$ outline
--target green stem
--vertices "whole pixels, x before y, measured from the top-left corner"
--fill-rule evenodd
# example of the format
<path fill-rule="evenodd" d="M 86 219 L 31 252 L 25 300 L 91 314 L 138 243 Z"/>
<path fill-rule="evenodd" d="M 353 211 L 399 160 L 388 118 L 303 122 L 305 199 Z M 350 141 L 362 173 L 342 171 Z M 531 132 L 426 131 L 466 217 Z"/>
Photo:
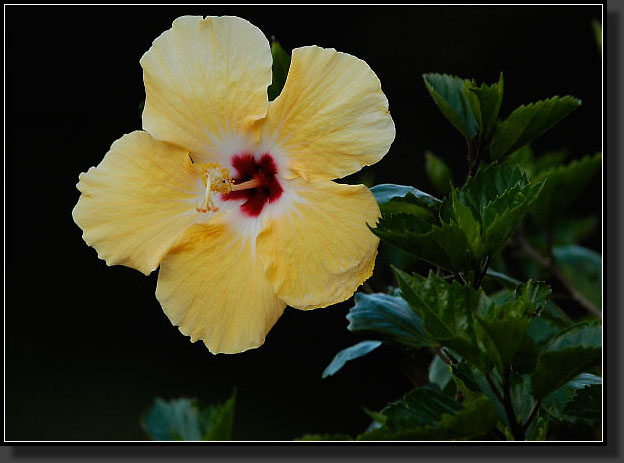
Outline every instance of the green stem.
<path fill-rule="evenodd" d="M 479 270 L 477 275 L 475 276 L 475 280 L 473 286 L 475 290 L 478 290 L 485 275 L 486 275 L 489 265 L 490 265 L 491 257 L 488 255 L 486 258 L 483 268 Z"/>

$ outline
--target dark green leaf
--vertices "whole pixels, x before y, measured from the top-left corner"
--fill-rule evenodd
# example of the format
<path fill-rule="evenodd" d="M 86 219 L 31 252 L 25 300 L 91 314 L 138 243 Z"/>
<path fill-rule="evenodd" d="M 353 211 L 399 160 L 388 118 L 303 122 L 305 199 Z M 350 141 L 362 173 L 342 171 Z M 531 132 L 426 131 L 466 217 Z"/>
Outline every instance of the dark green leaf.
<path fill-rule="evenodd" d="M 583 389 L 579 389 L 573 399 L 565 405 L 564 413 L 568 416 L 588 420 L 592 420 L 597 421 L 601 420 L 602 414 L 602 387 L 598 384 L 593 384 L 584 387 Z"/>
<path fill-rule="evenodd" d="M 536 402 L 531 393 L 531 388 L 530 375 L 525 374 L 523 375 L 515 373 L 511 375 L 511 385 L 510 389 L 513 408 L 516 418 L 519 422 L 523 422 L 528 416 L 531 410 Z"/>
<path fill-rule="evenodd" d="M 517 167 L 504 163 L 506 164 L 494 164 L 481 168 L 474 177 L 469 177 L 465 184 L 459 191 L 460 200 L 465 204 L 470 206 L 477 218 L 483 216 L 486 207 L 510 189 L 516 187 L 524 187 L 528 185 L 527 179 Z"/>
<path fill-rule="evenodd" d="M 479 262 L 487 255 L 491 256 L 499 251 L 537 199 L 542 183 L 529 184 L 519 168 L 506 164 L 499 165 L 493 164 L 481 169 L 475 176 L 468 179 L 465 186 L 443 202 L 440 211 L 442 219 L 455 219 L 466 236 L 466 240 L 470 243 L 475 262 Z M 475 221 L 480 221 L 480 240 L 475 238 Z M 458 203 L 470 208 L 472 215 L 468 214 L 465 207 L 459 207 Z"/>
<path fill-rule="evenodd" d="M 470 287 L 461 285 L 455 281 L 450 284 L 430 271 L 427 279 L 419 274 L 410 275 L 399 270 L 394 269 L 403 297 L 422 318 L 424 322 L 423 326 L 430 339 L 441 345 L 449 347 L 463 358 L 473 363 L 482 369 L 486 369 L 486 362 L 478 347 L 473 327 L 473 311 L 478 302 L 479 294 Z"/>
<path fill-rule="evenodd" d="M 424 74 L 423 76 L 426 88 L 434 100 L 435 103 L 445 116 L 460 132 L 464 137 L 472 139 L 477 133 L 477 123 L 470 104 L 466 98 L 464 92 L 464 80 L 454 76 L 435 74 Z"/>
<path fill-rule="evenodd" d="M 558 306 L 553 302 L 549 300 L 546 305 L 544 309 L 540 314 L 540 318 L 547 320 L 552 324 L 556 326 L 560 329 L 566 328 L 572 324 L 572 321 L 566 313 Z"/>
<path fill-rule="evenodd" d="M 149 437 L 155 440 L 183 440 L 187 441 L 212 440 L 230 440 L 232 431 L 235 400 L 235 393 L 224 404 L 205 408 L 201 408 L 195 399 L 180 398 L 167 401 L 160 398 L 156 399 L 154 405 L 142 420 L 142 426 Z"/>
<path fill-rule="evenodd" d="M 475 84 L 469 81 L 465 82 L 464 88 L 467 98 L 470 102 L 472 110 L 475 115 L 484 141 L 489 139 L 495 127 L 503 96 L 503 75 L 501 71 L 498 83 L 490 85 L 483 84 L 479 87 Z"/>
<path fill-rule="evenodd" d="M 601 328 L 600 322 L 594 321 L 592 322 L 582 322 L 571 326 L 561 331 L 548 342 L 542 349 L 538 357 L 531 381 L 534 396 L 538 399 L 543 399 L 570 380 L 590 368 L 600 364 L 602 347 Z"/>
<path fill-rule="evenodd" d="M 519 167 L 526 176 L 527 178 L 531 178 L 533 175 L 535 167 L 534 153 L 532 149 L 530 144 L 527 143 L 516 150 L 509 154 L 505 160 L 506 163 L 512 165 Z"/>
<path fill-rule="evenodd" d="M 548 301 L 544 308 L 537 317 L 533 318 L 530 323 L 525 336 L 523 337 L 522 344 L 512 363 L 514 370 L 519 372 L 528 373 L 534 370 L 537 357 L 542 347 L 564 328 L 570 325 L 571 321 L 564 312 L 551 301 Z"/>
<path fill-rule="evenodd" d="M 457 223 L 444 223 L 436 225 L 410 214 L 389 214 L 381 218 L 373 232 L 383 240 L 420 259 L 448 270 L 453 271 L 474 268 L 473 260 L 464 234 Z"/>
<path fill-rule="evenodd" d="M 473 262 L 480 262 L 484 254 L 484 245 L 482 235 L 482 226 L 480 218 L 466 203 L 460 200 L 460 195 L 464 192 L 461 190 L 454 190 L 449 198 L 445 199 L 441 208 L 441 216 L 443 223 L 448 221 L 451 224 L 456 224 L 462 232 L 470 250 Z"/>
<path fill-rule="evenodd" d="M 278 97 L 284 87 L 287 77 L 291 60 L 290 55 L 283 50 L 279 43 L 273 39 L 271 46 L 271 51 L 273 59 L 272 72 L 272 83 L 268 88 L 268 99 L 271 101 Z"/>
<path fill-rule="evenodd" d="M 355 296 L 355 305 L 346 316 L 349 321 L 348 329 L 353 332 L 373 332 L 381 335 L 386 339 L 405 345 L 413 347 L 423 347 L 431 344 L 423 330 L 421 317 L 416 314 L 401 297 L 396 297 L 381 293 L 367 294 L 357 292 Z"/>
<path fill-rule="evenodd" d="M 531 321 L 545 305 L 547 298 L 550 293 L 550 287 L 542 282 L 531 281 L 517 287 L 507 300 L 497 305 L 483 297 L 481 299 L 478 314 L 475 320 L 474 328 L 480 348 L 493 360 L 501 375 L 508 369 L 514 357 L 522 347 L 527 330 Z"/>
<path fill-rule="evenodd" d="M 414 389 L 407 394 L 401 401 L 390 404 L 383 409 L 381 413 L 386 419 L 383 424 L 392 431 L 396 431 L 407 428 L 434 424 L 438 422 L 441 416 L 446 413 L 453 413 L 462 409 L 462 405 L 439 391 L 436 387 L 422 387 Z"/>
<path fill-rule="evenodd" d="M 451 191 L 451 186 L 453 182 L 453 176 L 452 172 L 446 163 L 440 158 L 429 151 L 425 152 L 425 167 L 427 175 L 433 185 L 441 194 L 446 195 Z"/>
<path fill-rule="evenodd" d="M 558 246 L 553 249 L 553 254 L 555 261 L 561 272 L 574 287 L 598 308 L 602 308 L 602 260 L 599 254 L 589 249 L 576 245 L 568 245 L 566 246 Z"/>
<path fill-rule="evenodd" d="M 563 162 L 564 162 L 568 155 L 567 150 L 561 149 L 563 150 L 550 151 L 543 154 L 535 158 L 533 165 L 533 174 L 540 174 L 545 178 L 545 173 L 554 168 L 561 166 Z"/>
<path fill-rule="evenodd" d="M 545 184 L 533 209 L 533 219 L 544 229 L 551 229 L 557 220 L 562 217 L 568 208 L 573 205 L 575 201 L 592 178 L 600 171 L 601 163 L 601 153 L 593 156 L 586 156 L 567 165 L 549 169 L 536 176 L 536 180 L 545 180 Z"/>
<path fill-rule="evenodd" d="M 536 347 L 540 348 L 548 342 L 555 335 L 561 330 L 561 328 L 544 316 L 539 316 L 532 319 L 528 329 L 528 335 Z"/>
<path fill-rule="evenodd" d="M 470 177 L 462 189 L 453 189 L 451 196 L 446 198 L 439 207 L 439 224 L 434 219 L 426 220 L 415 214 L 405 213 L 385 213 L 373 232 L 383 240 L 418 258 L 450 271 L 476 274 L 481 271 L 485 257 L 499 251 L 521 221 L 536 199 L 542 184 L 529 184 L 519 168 L 505 164 L 487 166 L 479 171 L 475 177 Z"/>
<path fill-rule="evenodd" d="M 595 419 L 601 412 L 601 387 L 602 381 L 600 377 L 588 373 L 584 373 L 569 381 L 561 387 L 549 395 L 543 402 L 545 408 L 549 410 L 554 418 L 560 421 L 576 423 L 580 419 Z"/>
<path fill-rule="evenodd" d="M 516 166 L 520 168 L 529 180 L 535 176 L 539 176 L 538 178 L 545 179 L 548 170 L 561 166 L 567 155 L 567 150 L 550 151 L 536 157 L 529 143 L 527 143 L 511 153 L 506 157 L 505 162 Z"/>
<path fill-rule="evenodd" d="M 499 252 L 533 206 L 539 196 L 543 183 L 536 183 L 520 187 L 518 186 L 509 189 L 486 207 L 483 213 L 483 226 L 485 230 L 485 236 L 484 240 L 485 244 L 485 254 L 491 256 Z"/>
<path fill-rule="evenodd" d="M 468 364 L 468 362 L 462 360 L 451 366 L 451 370 L 453 377 L 460 380 L 462 388 L 473 392 L 478 391 L 484 392 L 480 387 L 478 375 L 485 381 L 485 376 Z"/>
<path fill-rule="evenodd" d="M 440 200 L 432 196 L 413 187 L 409 186 L 390 184 L 381 184 L 373 187 L 371 190 L 380 207 L 383 214 L 402 213 L 412 214 L 420 218 L 429 219 L 436 215 L 441 204 Z"/>
<path fill-rule="evenodd" d="M 236 397 L 236 391 L 223 405 L 210 407 L 202 412 L 202 429 L 205 430 L 202 437 L 202 441 L 218 441 L 231 440 L 234 421 L 234 417 Z"/>
<path fill-rule="evenodd" d="M 380 413 L 386 418 L 383 426 L 370 430 L 358 436 L 357 440 L 462 440 L 482 436 L 488 433 L 496 424 L 496 413 L 490 401 L 481 395 L 466 400 L 461 404 L 439 391 L 434 387 L 429 386 L 414 389 L 410 392 L 400 401 L 389 405 Z"/>
<path fill-rule="evenodd" d="M 502 122 L 496 128 L 490 149 L 490 155 L 493 160 L 503 159 L 504 155 L 517 149 L 544 133 L 555 125 L 581 104 L 580 100 L 570 96 L 560 97 L 556 96 L 549 99 L 518 107 Z"/>
<path fill-rule="evenodd" d="M 375 340 L 370 340 L 368 341 L 363 341 L 357 344 L 347 348 L 337 353 L 335 357 L 322 373 L 322 378 L 325 378 L 334 374 L 344 366 L 346 362 L 359 358 L 371 352 L 380 346 L 383 342 Z"/>
<path fill-rule="evenodd" d="M 472 363 L 484 372 L 488 371 L 488 366 L 493 362 L 501 374 L 507 369 L 513 359 L 525 342 L 529 325 L 533 319 L 546 304 L 551 289 L 542 282 L 531 281 L 519 286 L 504 299 L 498 303 L 468 286 L 463 286 L 455 281 L 450 283 L 430 272 L 427 278 L 417 274 L 410 275 L 395 268 L 395 272 L 403 296 L 413 309 L 422 317 L 424 330 L 432 341 L 450 348 L 466 360 Z"/>
<path fill-rule="evenodd" d="M 452 366 L 452 371 L 453 377 L 458 384 L 458 387 L 462 388 L 465 392 L 469 391 L 474 392 L 481 392 L 493 403 L 499 417 L 505 426 L 509 426 L 509 422 L 503 405 L 498 400 L 494 392 L 485 375 L 477 369 L 464 361 L 460 362 Z M 495 378 L 498 377 L 494 369 L 492 376 Z"/>

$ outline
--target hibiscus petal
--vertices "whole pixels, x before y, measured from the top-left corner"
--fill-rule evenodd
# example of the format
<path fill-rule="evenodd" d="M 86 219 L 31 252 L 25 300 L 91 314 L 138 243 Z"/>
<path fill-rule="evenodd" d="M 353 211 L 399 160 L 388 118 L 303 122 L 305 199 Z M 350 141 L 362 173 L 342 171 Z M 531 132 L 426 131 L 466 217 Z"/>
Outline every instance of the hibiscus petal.
<path fill-rule="evenodd" d="M 143 128 L 157 139 L 179 145 L 190 150 L 194 159 L 202 162 L 219 161 L 220 157 L 228 156 L 240 148 L 242 134 L 249 134 L 254 122 L 265 117 L 268 105 L 267 88 L 271 81 L 272 58 L 268 41 L 260 30 L 245 20 L 235 17 L 213 17 L 185 16 L 175 20 L 171 28 L 159 36 L 141 59 L 146 93 L 146 101 L 143 116 Z"/>
<path fill-rule="evenodd" d="M 73 211 L 73 218 L 83 231 L 83 239 L 97 250 L 99 256 L 109 265 L 119 264 L 134 268 L 146 274 L 156 269 L 163 256 L 180 236 L 197 218 L 194 201 L 200 198 L 203 185 L 198 172 L 193 168 L 188 153 L 172 145 L 155 141 L 147 132 L 137 131 L 116 140 L 100 164 L 81 174 L 77 187 L 82 194 Z"/>
<path fill-rule="evenodd" d="M 345 185 L 327 181 L 318 181 L 302 187 L 296 192 L 304 202 L 298 202 L 278 217 L 270 219 L 257 237 L 257 249 L 267 276 L 279 297 L 292 307 L 303 309 L 309 309 L 331 305 L 349 298 L 362 283 L 372 274 L 379 240 L 366 225 L 374 226 L 380 214 L 378 206 L 371 192 L 362 185 Z"/>
<path fill-rule="evenodd" d="M 184 236 L 161 263 L 156 294 L 165 312 L 173 324 L 177 325 L 182 333 L 191 337 L 192 343 L 201 338 L 212 353 L 237 353 L 262 345 L 266 335 L 283 312 L 285 305 L 276 295 L 265 275 L 257 257 L 253 255 L 251 241 L 243 238 L 224 225 L 216 223 L 207 225 L 195 225 L 186 232 Z"/>
<path fill-rule="evenodd" d="M 278 98 L 270 105 L 263 137 L 278 145 L 290 159 L 290 168 L 294 175 L 299 175 L 306 179 L 324 179 L 329 180 L 346 176 L 378 161 L 387 153 L 395 135 L 395 127 L 389 112 L 387 99 L 381 90 L 380 81 L 367 63 L 353 56 L 330 49 L 311 46 L 293 50 L 290 68 L 285 86 Z"/>

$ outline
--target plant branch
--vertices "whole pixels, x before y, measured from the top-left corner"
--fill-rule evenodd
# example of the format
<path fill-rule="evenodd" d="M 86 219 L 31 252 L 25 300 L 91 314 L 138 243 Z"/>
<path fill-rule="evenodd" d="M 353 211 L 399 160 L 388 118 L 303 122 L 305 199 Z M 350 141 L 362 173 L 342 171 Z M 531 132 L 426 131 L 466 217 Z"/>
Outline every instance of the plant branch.
<path fill-rule="evenodd" d="M 602 318 L 602 312 L 590 301 L 574 287 L 574 286 L 563 274 L 552 258 L 548 258 L 544 256 L 534 248 L 530 244 L 521 232 L 517 234 L 517 242 L 523 252 L 541 266 L 549 270 L 552 274 L 568 291 L 574 300 L 595 316 Z"/>
<path fill-rule="evenodd" d="M 432 349 L 436 355 L 438 355 L 443 362 L 448 365 L 452 365 L 450 360 L 444 354 L 441 348 L 441 346 L 436 346 L 432 347 Z"/>
<path fill-rule="evenodd" d="M 479 271 L 478 275 L 475 276 L 475 278 L 473 286 L 475 290 L 478 290 L 484 277 L 486 274 L 491 260 L 491 256 L 487 255 L 486 258 L 483 268 Z"/>
<path fill-rule="evenodd" d="M 491 377 L 489 373 L 488 373 L 484 375 L 486 379 L 495 396 L 499 401 L 502 405 L 504 401 L 504 400 L 502 396 L 494 382 Z"/>

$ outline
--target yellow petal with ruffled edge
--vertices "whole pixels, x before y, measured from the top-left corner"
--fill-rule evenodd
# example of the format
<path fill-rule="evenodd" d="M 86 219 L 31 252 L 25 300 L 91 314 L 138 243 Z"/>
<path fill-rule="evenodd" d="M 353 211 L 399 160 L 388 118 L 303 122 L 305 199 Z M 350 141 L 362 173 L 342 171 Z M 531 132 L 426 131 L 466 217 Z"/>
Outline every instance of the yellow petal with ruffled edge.
<path fill-rule="evenodd" d="M 285 305 L 276 295 L 265 275 L 257 257 L 253 255 L 251 240 L 242 238 L 222 223 L 192 226 L 161 263 L 156 294 L 165 312 L 173 324 L 178 326 L 182 333 L 191 337 L 192 342 L 201 339 L 212 353 L 237 353 L 262 345 L 266 335 L 283 312 Z"/>
<path fill-rule="evenodd" d="M 257 249 L 267 276 L 279 297 L 291 306 L 300 309 L 311 309 L 331 305 L 349 298 L 355 291 L 372 274 L 379 240 L 366 225 L 374 226 L 380 214 L 378 206 L 371 192 L 362 185 L 347 185 L 326 181 L 301 184 L 297 192 L 303 201 L 297 203 L 278 217 L 268 220 L 266 227 L 257 237 Z"/>
<path fill-rule="evenodd" d="M 201 196 L 203 185 L 198 171 L 194 169 L 187 152 L 174 146 L 156 141 L 146 132 L 136 131 L 114 142 L 109 151 L 99 165 L 80 175 L 77 187 L 82 194 L 73 211 L 73 219 L 83 231 L 83 239 L 97 250 L 99 256 L 109 265 L 119 264 L 134 268 L 146 274 L 156 269 L 164 255 L 178 238 L 197 218 L 195 204 Z"/>
<path fill-rule="evenodd" d="M 255 121 L 265 117 L 268 105 L 267 88 L 271 81 L 272 58 L 268 41 L 260 30 L 247 21 L 236 17 L 214 17 L 184 16 L 175 20 L 171 28 L 159 36 L 141 59 L 146 95 L 146 100 L 142 118 L 143 128 L 158 140 L 170 142 L 189 149 L 194 160 L 205 162 L 217 161 L 242 148 L 241 144 L 244 137 L 255 138 L 252 128 Z"/>
<path fill-rule="evenodd" d="M 388 101 L 381 89 L 380 81 L 367 63 L 351 55 L 315 46 L 293 49 L 291 64 L 286 83 L 279 97 L 270 105 L 262 137 L 277 145 L 290 162 L 291 176 L 299 175 L 306 179 L 324 179 L 329 180 L 344 177 L 378 161 L 387 153 L 395 135 L 395 126 L 388 110 Z"/>

